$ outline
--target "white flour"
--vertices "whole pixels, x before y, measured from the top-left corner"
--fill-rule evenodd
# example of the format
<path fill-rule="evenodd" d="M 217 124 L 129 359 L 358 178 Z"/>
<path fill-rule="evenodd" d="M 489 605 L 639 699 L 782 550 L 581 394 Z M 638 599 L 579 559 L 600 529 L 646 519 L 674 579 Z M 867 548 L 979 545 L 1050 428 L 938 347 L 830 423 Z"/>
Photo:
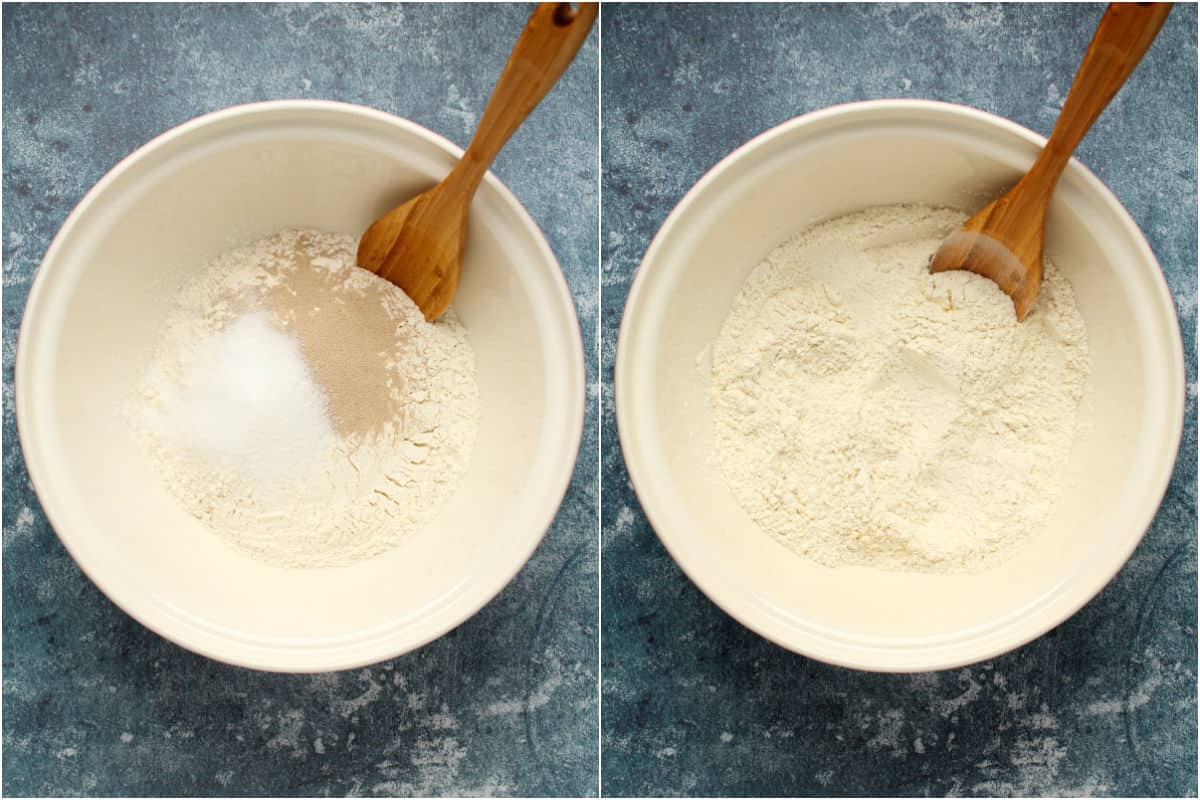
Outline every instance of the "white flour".
<path fill-rule="evenodd" d="M 346 564 L 384 552 L 429 521 L 465 471 L 477 431 L 480 408 L 473 353 L 452 311 L 432 325 L 401 290 L 354 265 L 355 240 L 348 236 L 290 229 L 216 258 L 179 296 L 132 411 L 133 420 L 158 462 L 167 485 L 184 507 L 213 531 L 270 564 L 311 568 Z"/>
<path fill-rule="evenodd" d="M 900 571 L 963 572 L 986 568 L 1012 552 L 1012 546 L 1046 524 L 1059 494 L 1076 427 L 1078 409 L 1090 368 L 1085 328 L 1068 281 L 1048 262 L 1036 306 L 1024 323 L 1017 323 L 1010 299 L 988 280 L 965 271 L 929 275 L 926 264 L 942 240 L 965 220 L 959 212 L 916 206 L 876 207 L 817 225 L 776 249 L 747 279 L 713 347 L 711 400 L 716 458 L 737 501 L 756 523 L 797 553 L 829 566 L 859 564 Z"/>

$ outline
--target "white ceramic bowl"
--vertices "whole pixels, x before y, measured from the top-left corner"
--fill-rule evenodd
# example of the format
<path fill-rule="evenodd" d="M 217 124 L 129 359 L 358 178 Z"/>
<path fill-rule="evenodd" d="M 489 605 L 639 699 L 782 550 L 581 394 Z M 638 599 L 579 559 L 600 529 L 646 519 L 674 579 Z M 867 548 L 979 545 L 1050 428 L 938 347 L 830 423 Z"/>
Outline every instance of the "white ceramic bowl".
<path fill-rule="evenodd" d="M 585 386 L 581 337 L 568 287 L 539 228 L 509 191 L 489 173 L 474 201 L 462 280 L 455 304 L 476 354 L 482 411 L 478 440 L 466 475 L 431 526 L 384 555 L 344 568 L 286 570 L 249 558 L 201 526 L 173 501 L 120 416 L 150 357 L 175 290 L 211 256 L 289 225 L 356 234 L 388 207 L 441 179 L 462 149 L 411 122 L 363 107 L 321 101 L 283 101 L 235 107 L 192 120 L 151 141 L 116 166 L 81 200 L 49 248 L 32 287 L 19 338 L 15 378 L 17 422 L 29 472 L 49 520 L 80 567 L 115 603 L 148 627 L 191 650 L 238 665 L 282 671 L 332 670 L 368 664 L 411 650 L 453 629 L 498 593 L 528 559 L 555 516 L 571 475 L 581 438 Z"/>
<path fill-rule="evenodd" d="M 685 572 L 715 603 L 752 630 L 793 651 L 835 664 L 882 671 L 933 670 L 971 663 L 1017 647 L 1059 624 L 1096 594 L 1126 561 L 1150 524 L 1169 481 L 1181 435 L 1185 394 L 1182 344 L 1172 301 L 1156 260 L 1134 222 L 1103 184 L 1077 161 L 1067 166 L 1048 218 L 1048 254 L 1071 280 L 1088 328 L 1093 367 L 1082 411 L 1093 431 L 1074 442 L 1068 487 L 1050 524 L 1003 566 L 980 575 L 956 576 L 892 573 L 864 567 L 828 569 L 800 558 L 759 530 L 736 503 L 710 456 L 710 415 L 696 356 L 716 336 L 743 281 L 770 249 L 814 222 L 872 205 L 915 202 L 974 210 L 1009 186 L 1031 164 L 1045 139 L 1004 119 L 963 107 L 925 101 L 876 101 L 835 107 L 796 118 L 757 137 L 727 157 L 694 186 L 669 216 L 645 255 L 626 305 L 615 366 L 616 410 L 623 453 L 640 502 L 663 543 Z"/>

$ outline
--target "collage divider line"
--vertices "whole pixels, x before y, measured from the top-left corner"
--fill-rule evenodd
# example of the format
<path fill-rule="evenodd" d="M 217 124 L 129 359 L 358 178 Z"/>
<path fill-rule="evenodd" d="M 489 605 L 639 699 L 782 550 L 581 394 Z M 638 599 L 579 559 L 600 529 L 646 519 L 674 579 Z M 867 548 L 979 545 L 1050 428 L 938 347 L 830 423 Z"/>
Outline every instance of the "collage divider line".
<path fill-rule="evenodd" d="M 596 156 L 597 178 L 596 257 L 597 301 L 595 350 L 597 388 L 595 405 L 597 416 L 597 445 L 596 454 L 597 476 L 596 532 L 597 554 L 597 674 L 597 797 L 603 797 L 603 729 L 602 688 L 603 680 L 602 631 L 603 607 L 602 591 L 603 579 L 602 531 L 603 485 L 603 329 L 603 267 L 602 262 L 603 240 L 603 161 L 602 157 L 603 135 L 603 2 L 598 9 L 596 24 L 597 40 L 597 147 Z"/>

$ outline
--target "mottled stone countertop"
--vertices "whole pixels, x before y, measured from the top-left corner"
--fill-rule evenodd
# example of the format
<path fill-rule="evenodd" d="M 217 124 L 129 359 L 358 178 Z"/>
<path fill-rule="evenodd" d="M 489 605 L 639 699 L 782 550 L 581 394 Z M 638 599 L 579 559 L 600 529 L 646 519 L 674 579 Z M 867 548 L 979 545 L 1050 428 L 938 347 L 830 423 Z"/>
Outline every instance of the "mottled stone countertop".
<path fill-rule="evenodd" d="M 496 599 L 455 631 L 416 652 L 366 669 L 312 676 L 275 675 L 230 667 L 192 654 L 149 632 L 112 605 L 77 568 L 49 527 L 29 482 L 15 432 L 12 383 L 16 333 L 31 281 L 49 241 L 80 197 L 116 162 L 150 138 L 198 114 L 249 101 L 301 97 L 346 100 L 405 116 L 465 146 L 531 5 L 138 5 L 6 5 L 3 10 L 3 439 L 3 790 L 6 795 L 403 794 L 595 794 L 597 786 L 596 672 L 597 566 L 595 457 L 581 459 L 555 524 L 530 562 Z M 530 211 L 561 261 L 575 296 L 593 377 L 598 309 L 596 263 L 598 34 L 594 31 L 574 66 L 502 152 L 493 169 Z M 582 451 L 595 453 L 598 425 L 589 414 Z"/>
<path fill-rule="evenodd" d="M 1076 153 L 1120 198 L 1146 234 L 1169 280 L 1184 331 L 1189 388 L 1184 439 L 1170 488 L 1152 527 L 1130 562 L 1096 599 L 1058 628 L 1018 651 L 969 668 L 919 675 L 877 675 L 841 669 L 793 655 L 755 635 L 717 609 L 681 572 L 654 536 L 628 483 L 617 441 L 610 384 L 618 324 L 636 264 L 667 214 L 704 171 L 751 137 L 800 113 L 847 101 L 892 97 L 933 98 L 976 106 L 1048 134 L 1103 6 L 1101 5 L 605 6 L 603 18 L 602 266 L 603 498 L 602 791 L 614 795 L 1196 794 L 1196 133 L 1196 6 L 1178 3 L 1147 57 Z"/>

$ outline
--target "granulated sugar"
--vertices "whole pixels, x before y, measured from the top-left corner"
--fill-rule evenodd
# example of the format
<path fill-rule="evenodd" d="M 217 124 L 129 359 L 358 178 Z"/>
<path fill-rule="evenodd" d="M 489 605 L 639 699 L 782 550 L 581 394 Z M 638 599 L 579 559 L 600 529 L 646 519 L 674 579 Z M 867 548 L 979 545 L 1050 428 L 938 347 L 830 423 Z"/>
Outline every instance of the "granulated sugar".
<path fill-rule="evenodd" d="M 355 239 L 314 231 L 288 230 L 217 257 L 178 297 L 133 410 L 133 419 L 161 467 L 167 486 L 185 508 L 218 534 L 265 561 L 282 566 L 327 566 L 350 563 L 385 551 L 429 521 L 456 486 L 469 461 L 480 414 L 473 353 L 452 310 L 431 325 L 401 289 L 354 265 Z"/>
<path fill-rule="evenodd" d="M 993 282 L 968 272 L 927 273 L 930 254 L 965 218 L 960 212 L 917 206 L 872 208 L 820 224 L 776 249 L 746 280 L 712 349 L 711 401 L 716 458 L 736 500 L 760 527 L 803 556 L 830 566 L 857 564 L 904 571 L 964 572 L 987 568 L 1045 525 L 1059 496 L 1076 429 L 1078 409 L 1090 369 L 1086 332 L 1069 283 L 1049 261 L 1037 303 L 1025 322 L 1017 323 L 1011 301 Z"/>

